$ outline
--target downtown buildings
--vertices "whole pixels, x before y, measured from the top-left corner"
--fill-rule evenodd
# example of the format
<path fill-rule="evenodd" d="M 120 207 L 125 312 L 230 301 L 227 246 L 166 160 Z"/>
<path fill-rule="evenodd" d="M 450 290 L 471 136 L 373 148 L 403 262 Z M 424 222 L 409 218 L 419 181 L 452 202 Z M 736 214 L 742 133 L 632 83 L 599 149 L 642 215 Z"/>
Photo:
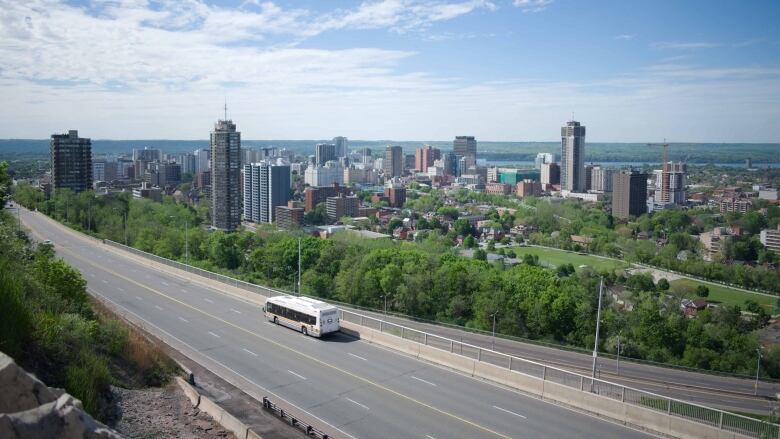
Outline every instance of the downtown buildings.
<path fill-rule="evenodd" d="M 244 219 L 257 223 L 261 222 L 268 223 L 274 222 L 276 218 L 276 206 L 286 206 L 290 198 L 291 176 L 290 165 L 278 165 L 267 162 L 244 164 L 243 205 L 243 211 Z"/>
<path fill-rule="evenodd" d="M 90 138 L 79 138 L 77 130 L 71 130 L 66 134 L 52 134 L 50 141 L 51 171 L 52 186 L 54 190 L 61 189 L 69 189 L 75 192 L 79 192 L 91 189 L 93 177 L 91 142 Z"/>
<path fill-rule="evenodd" d="M 240 132 L 236 131 L 236 125 L 230 120 L 219 120 L 215 125 L 214 131 L 210 135 L 211 159 L 211 210 L 212 226 L 218 230 L 232 231 L 237 229 L 241 221 L 240 177 L 241 143 Z"/>
<path fill-rule="evenodd" d="M 647 174 L 630 170 L 621 172 L 614 173 L 612 188 L 613 192 L 612 209 L 612 215 L 616 218 L 623 219 L 627 219 L 632 216 L 639 216 L 647 212 Z"/>

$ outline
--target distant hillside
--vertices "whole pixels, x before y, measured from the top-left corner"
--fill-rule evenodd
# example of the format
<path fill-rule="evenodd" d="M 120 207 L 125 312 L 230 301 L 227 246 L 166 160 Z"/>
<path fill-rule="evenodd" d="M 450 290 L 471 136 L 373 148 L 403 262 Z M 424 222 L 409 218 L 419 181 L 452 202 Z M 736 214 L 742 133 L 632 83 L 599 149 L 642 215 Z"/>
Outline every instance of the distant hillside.
<path fill-rule="evenodd" d="M 777 163 L 780 144 L 726 143 L 675 143 L 670 145 L 670 158 L 695 163 L 729 163 L 742 162 L 747 158 L 752 158 L 754 163 Z M 625 161 L 654 163 L 660 161 L 661 151 L 660 147 L 649 147 L 643 143 L 605 143 L 593 142 L 586 145 L 586 161 Z M 478 145 L 480 158 L 484 158 L 490 161 L 502 160 L 513 161 L 532 161 L 538 152 L 549 152 L 560 153 L 560 144 L 556 142 L 503 142 L 481 141 Z M 207 146 L 209 140 L 103 140 L 93 139 L 93 151 L 97 154 L 112 154 L 129 152 L 134 148 L 152 147 L 160 149 L 167 153 L 179 153 Z M 0 157 L 11 157 L 21 155 L 47 154 L 49 146 L 48 139 L 0 139 Z M 406 141 L 400 142 L 389 140 L 370 141 L 360 140 L 350 140 L 349 144 L 350 148 L 367 147 L 377 152 L 389 144 L 401 145 L 407 153 L 411 153 L 422 144 L 430 144 L 445 150 L 452 150 L 452 141 Z M 286 148 L 301 154 L 312 155 L 316 143 L 327 142 L 327 140 L 243 140 L 242 145 L 250 148 L 273 146 Z"/>

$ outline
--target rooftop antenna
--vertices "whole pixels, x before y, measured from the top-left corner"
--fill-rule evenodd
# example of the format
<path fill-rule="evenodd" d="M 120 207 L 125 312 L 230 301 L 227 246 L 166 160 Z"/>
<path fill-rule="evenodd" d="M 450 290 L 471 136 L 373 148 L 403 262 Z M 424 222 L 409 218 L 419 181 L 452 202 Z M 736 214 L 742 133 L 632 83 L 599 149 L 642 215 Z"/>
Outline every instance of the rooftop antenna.
<path fill-rule="evenodd" d="M 228 120 L 227 115 L 227 104 L 226 97 L 225 95 L 224 102 L 224 114 L 225 118 L 223 119 L 226 121 Z"/>

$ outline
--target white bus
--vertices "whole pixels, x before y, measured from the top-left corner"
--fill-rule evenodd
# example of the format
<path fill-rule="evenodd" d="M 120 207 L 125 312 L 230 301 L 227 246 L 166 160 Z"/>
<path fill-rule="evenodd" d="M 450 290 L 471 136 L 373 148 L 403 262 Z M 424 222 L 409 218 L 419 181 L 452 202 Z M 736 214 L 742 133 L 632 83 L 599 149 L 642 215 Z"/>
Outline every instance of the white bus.
<path fill-rule="evenodd" d="M 305 335 L 317 337 L 339 330 L 339 320 L 338 309 L 334 306 L 324 302 L 308 298 L 285 295 L 268 298 L 264 309 L 265 314 L 269 321 L 300 331 Z"/>

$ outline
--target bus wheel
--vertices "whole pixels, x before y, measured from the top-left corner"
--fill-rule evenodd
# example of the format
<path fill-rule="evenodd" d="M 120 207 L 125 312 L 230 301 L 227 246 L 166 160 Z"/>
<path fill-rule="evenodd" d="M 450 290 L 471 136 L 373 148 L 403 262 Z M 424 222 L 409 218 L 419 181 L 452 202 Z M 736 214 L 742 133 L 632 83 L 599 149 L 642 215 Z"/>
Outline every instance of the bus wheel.
<path fill-rule="evenodd" d="M 308 335 L 307 332 L 307 331 L 306 327 L 302 327 L 302 330 L 301 331 L 303 335 Z"/>
<path fill-rule="evenodd" d="M 276 316 L 273 317 L 273 322 L 274 324 L 278 324 L 278 320 Z"/>

